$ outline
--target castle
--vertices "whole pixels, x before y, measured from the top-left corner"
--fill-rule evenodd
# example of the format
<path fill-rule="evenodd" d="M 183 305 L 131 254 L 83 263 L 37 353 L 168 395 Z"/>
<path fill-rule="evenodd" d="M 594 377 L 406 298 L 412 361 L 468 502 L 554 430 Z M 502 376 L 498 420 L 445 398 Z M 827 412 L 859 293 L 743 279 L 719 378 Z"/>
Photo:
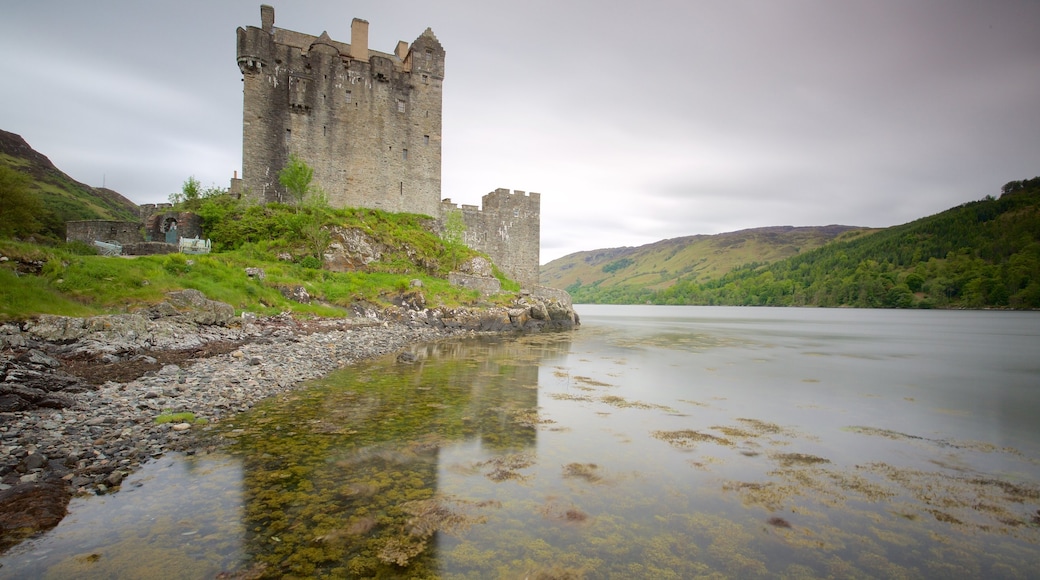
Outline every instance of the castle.
<path fill-rule="evenodd" d="M 472 248 L 486 253 L 504 272 L 527 288 L 538 283 L 540 236 L 540 194 L 498 189 L 482 197 L 483 209 L 466 205 L 461 208 L 441 198 L 442 91 L 445 67 L 445 50 L 429 27 L 410 45 L 400 40 L 392 54 L 368 49 L 368 21 L 352 19 L 350 44 L 332 40 L 325 31 L 319 37 L 274 27 L 274 7 L 261 5 L 261 27 L 237 28 L 237 62 L 243 77 L 243 154 L 242 179 L 233 181 L 233 189 L 264 203 L 288 199 L 276 176 L 294 154 L 314 169 L 314 183 L 326 193 L 332 207 L 361 207 L 424 214 L 443 220 L 448 211 L 461 211 L 466 225 L 465 242 Z"/>

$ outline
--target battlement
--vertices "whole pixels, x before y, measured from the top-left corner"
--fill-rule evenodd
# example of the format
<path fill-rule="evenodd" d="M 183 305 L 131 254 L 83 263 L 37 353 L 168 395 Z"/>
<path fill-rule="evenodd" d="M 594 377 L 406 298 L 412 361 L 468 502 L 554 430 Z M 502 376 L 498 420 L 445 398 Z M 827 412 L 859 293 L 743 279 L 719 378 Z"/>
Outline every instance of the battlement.
<path fill-rule="evenodd" d="M 539 281 L 540 229 L 540 194 L 500 188 L 483 196 L 481 207 L 464 204 L 460 206 L 447 199 L 442 200 L 440 217 L 443 222 L 448 212 L 461 211 L 466 228 L 464 239 L 467 246 L 489 255 L 496 265 L 526 288 L 534 287 Z"/>
<path fill-rule="evenodd" d="M 465 240 L 470 247 L 487 253 L 502 270 L 525 286 L 537 285 L 539 261 L 540 194 L 499 188 L 482 197 L 482 207 L 441 200 L 442 89 L 445 71 L 445 49 L 429 27 L 410 44 L 400 40 L 390 53 L 369 48 L 369 22 L 359 18 L 352 19 L 350 42 L 336 41 L 324 31 L 317 36 L 276 27 L 274 7 L 261 5 L 261 26 L 238 27 L 236 60 L 243 79 L 243 155 L 242 178 L 232 180 L 232 193 L 261 202 L 280 202 L 289 199 L 276 176 L 293 154 L 314 169 L 313 184 L 324 191 L 333 207 L 360 207 L 422 214 L 442 218 L 450 211 L 461 211 L 467 228 Z"/>
<path fill-rule="evenodd" d="M 276 175 L 294 154 L 314 169 L 314 184 L 326 192 L 334 207 L 371 207 L 389 211 L 436 215 L 440 197 L 442 92 L 445 50 L 429 27 L 410 44 L 400 41 L 390 53 L 368 48 L 369 22 L 359 18 L 352 19 L 350 43 L 332 39 L 327 32 L 315 35 L 275 27 L 275 9 L 266 5 L 261 6 L 261 26 L 239 27 L 236 32 L 237 46 L 236 61 L 243 76 L 243 147 L 242 190 L 245 196 L 264 202 L 288 200 Z"/>

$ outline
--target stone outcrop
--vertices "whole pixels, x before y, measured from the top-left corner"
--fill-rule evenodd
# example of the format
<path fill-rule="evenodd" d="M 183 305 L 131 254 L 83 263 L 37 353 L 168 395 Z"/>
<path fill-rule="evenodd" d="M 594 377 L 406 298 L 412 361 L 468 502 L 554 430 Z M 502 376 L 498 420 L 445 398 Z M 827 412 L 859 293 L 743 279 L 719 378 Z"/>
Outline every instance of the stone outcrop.
<path fill-rule="evenodd" d="M 369 264 L 380 259 L 387 248 L 360 229 L 334 226 L 330 229 L 331 241 L 324 255 L 324 264 L 327 269 L 338 272 L 355 271 L 363 268 Z"/>

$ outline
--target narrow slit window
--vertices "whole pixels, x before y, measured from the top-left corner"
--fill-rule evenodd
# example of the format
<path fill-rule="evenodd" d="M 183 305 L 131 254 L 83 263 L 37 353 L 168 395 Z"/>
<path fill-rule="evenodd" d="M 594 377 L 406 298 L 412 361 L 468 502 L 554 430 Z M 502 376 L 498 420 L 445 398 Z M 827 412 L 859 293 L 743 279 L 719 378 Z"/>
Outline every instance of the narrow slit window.
<path fill-rule="evenodd" d="M 408 158 L 408 149 L 404 148 L 406 149 L 402 149 L 402 160 L 405 160 L 405 162 Z"/>
<path fill-rule="evenodd" d="M 290 143 L 292 134 L 291 129 L 286 128 L 286 132 L 285 135 L 285 139 L 286 143 Z"/>
<path fill-rule="evenodd" d="M 424 141 L 424 145 L 429 145 L 430 138 L 429 135 L 424 135 L 423 139 Z"/>
<path fill-rule="evenodd" d="M 403 180 L 399 185 L 400 191 L 400 195 L 404 196 L 403 195 Z"/>

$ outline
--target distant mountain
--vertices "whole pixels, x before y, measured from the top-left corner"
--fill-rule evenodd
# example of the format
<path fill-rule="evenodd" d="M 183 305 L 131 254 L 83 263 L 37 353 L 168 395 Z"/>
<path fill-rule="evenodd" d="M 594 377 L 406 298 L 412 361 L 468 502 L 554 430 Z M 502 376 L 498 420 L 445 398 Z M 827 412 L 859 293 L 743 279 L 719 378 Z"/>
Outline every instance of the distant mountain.
<path fill-rule="evenodd" d="M 922 308 L 1040 308 L 1040 177 L 1004 184 L 999 199 L 991 195 L 903 225 L 873 231 L 852 229 L 838 233 L 810 250 L 791 254 L 790 244 L 775 235 L 751 236 L 749 232 L 770 232 L 772 228 L 716 236 L 683 238 L 679 246 L 668 240 L 642 247 L 584 252 L 556 260 L 542 269 L 557 280 L 573 270 L 583 272 L 587 279 L 576 273 L 567 287 L 577 303 L 615 303 Z M 688 261 L 693 267 L 678 275 L 652 247 L 675 245 L 675 257 L 706 241 L 716 243 L 698 250 L 700 256 L 717 250 L 714 270 L 697 271 L 699 265 L 713 264 L 707 256 L 703 262 Z M 750 250 L 744 255 L 733 249 L 742 244 Z M 648 274 L 661 271 L 658 281 Z M 821 243 L 820 236 L 809 239 Z"/>
<path fill-rule="evenodd" d="M 851 226 L 832 225 L 817 227 L 796 227 L 788 226 L 766 227 L 713 235 L 698 235 L 669 239 L 637 247 L 624 247 L 578 252 L 552 261 L 540 268 L 541 283 L 548 286 L 568 289 L 572 294 L 587 295 L 590 288 L 601 294 L 614 287 L 636 287 L 648 290 L 663 290 L 681 280 L 695 280 L 703 282 L 721 277 L 735 268 L 751 263 L 763 264 L 791 257 L 839 239 L 852 239 L 866 235 L 876 230 Z"/>
<path fill-rule="evenodd" d="M 59 169 L 44 155 L 36 151 L 19 135 L 0 130 L 0 164 L 30 175 L 33 181 L 31 188 L 43 203 L 46 214 L 37 219 L 44 224 L 44 236 L 64 240 L 65 221 L 93 219 L 139 220 L 139 208 L 135 203 L 113 190 L 88 186 L 73 179 Z"/>

